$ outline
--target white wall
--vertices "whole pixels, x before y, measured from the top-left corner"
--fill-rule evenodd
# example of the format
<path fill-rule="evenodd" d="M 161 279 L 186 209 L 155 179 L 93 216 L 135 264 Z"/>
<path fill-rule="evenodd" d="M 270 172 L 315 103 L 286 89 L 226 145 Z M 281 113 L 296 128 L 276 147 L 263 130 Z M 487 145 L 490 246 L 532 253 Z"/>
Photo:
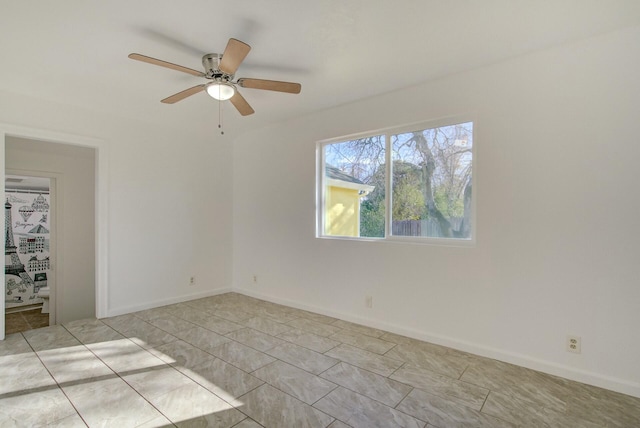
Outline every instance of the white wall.
<path fill-rule="evenodd" d="M 53 260 L 57 282 L 53 285 L 56 295 L 52 301 L 56 308 L 56 322 L 60 323 L 95 316 L 95 273 L 94 204 L 95 150 L 91 148 L 48 143 L 8 136 L 5 142 L 5 167 L 9 169 L 47 173 L 57 176 L 54 206 L 52 210 L 58 226 L 55 231 L 57 251 Z"/>
<path fill-rule="evenodd" d="M 640 124 L 640 28 L 636 27 L 442 79 L 396 93 L 372 98 L 241 136 L 234 143 L 234 285 L 244 292 L 345 318 L 640 396 L 640 342 L 635 340 L 640 322 L 640 281 L 637 244 L 640 240 L 640 194 L 637 190 Z M 315 239 L 315 142 L 326 138 L 466 113 L 475 115 L 476 149 L 477 246 L 470 248 Z M 582 355 L 565 352 L 567 334 L 582 336 Z M 365 295 L 373 295 L 374 309 L 365 309 Z"/>
<path fill-rule="evenodd" d="M 48 132 L 99 139 L 108 150 L 107 176 L 108 184 L 107 246 L 108 250 L 107 271 L 106 315 L 114 315 L 211 294 L 228 289 L 231 285 L 231 158 L 230 141 L 215 136 L 216 126 L 202 126 L 209 131 L 192 130 L 179 123 L 172 122 L 170 111 L 162 125 L 127 119 L 5 92 L 0 94 L 0 122 L 18 128 L 43 130 L 45 136 Z M 189 278 L 196 275 L 196 286 L 188 286 Z"/>

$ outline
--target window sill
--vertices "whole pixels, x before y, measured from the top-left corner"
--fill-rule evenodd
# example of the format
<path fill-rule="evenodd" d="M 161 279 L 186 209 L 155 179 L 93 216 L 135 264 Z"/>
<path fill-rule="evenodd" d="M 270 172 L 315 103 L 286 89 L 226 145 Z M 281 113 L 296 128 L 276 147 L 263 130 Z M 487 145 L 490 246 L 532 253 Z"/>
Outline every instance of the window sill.
<path fill-rule="evenodd" d="M 353 236 L 334 236 L 322 235 L 315 238 L 326 240 L 347 241 L 353 241 L 375 243 L 407 244 L 414 245 L 421 245 L 445 247 L 473 248 L 476 244 L 475 239 L 453 239 L 431 238 L 404 237 L 398 236 L 394 236 L 383 238 L 351 237 Z"/>

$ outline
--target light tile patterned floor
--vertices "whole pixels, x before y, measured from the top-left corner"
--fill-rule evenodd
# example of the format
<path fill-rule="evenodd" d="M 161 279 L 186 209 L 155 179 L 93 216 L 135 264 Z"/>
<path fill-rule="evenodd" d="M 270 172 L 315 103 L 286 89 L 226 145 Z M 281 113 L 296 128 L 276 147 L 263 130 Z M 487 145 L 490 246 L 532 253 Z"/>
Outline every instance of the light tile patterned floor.
<path fill-rule="evenodd" d="M 0 345 L 0 426 L 125 427 L 205 426 L 246 428 L 261 427 L 525 427 L 640 427 L 640 399 L 593 387 L 348 322 L 251 298 L 233 293 L 221 295 L 102 320 L 83 320 L 10 335 Z"/>

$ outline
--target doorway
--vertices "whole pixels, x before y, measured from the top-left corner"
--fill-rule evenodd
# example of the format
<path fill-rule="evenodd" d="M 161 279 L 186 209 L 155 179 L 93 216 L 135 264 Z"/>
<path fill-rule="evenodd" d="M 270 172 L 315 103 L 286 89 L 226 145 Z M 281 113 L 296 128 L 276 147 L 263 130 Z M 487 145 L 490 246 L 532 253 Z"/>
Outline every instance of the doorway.
<path fill-rule="evenodd" d="M 56 240 L 55 227 L 55 178 L 51 177 L 16 175 L 9 170 L 5 176 L 5 324 L 6 335 L 55 324 L 55 277 L 54 272 Z"/>
<path fill-rule="evenodd" d="M 109 197 L 108 184 L 109 146 L 107 142 L 101 139 L 29 127 L 0 123 L 0 176 L 4 176 L 6 172 L 5 164 L 7 160 L 6 148 L 13 138 L 37 140 L 52 147 L 69 146 L 91 149 L 94 169 L 91 181 L 94 187 L 93 205 L 94 209 L 94 246 L 91 252 L 94 256 L 92 263 L 94 274 L 92 280 L 94 297 L 90 305 L 94 307 L 92 312 L 99 318 L 109 315 L 108 302 L 108 237 L 109 231 L 108 227 Z M 56 294 L 60 294 L 61 284 L 64 280 L 62 272 L 56 268 L 57 284 L 57 290 Z M 0 341 L 5 338 L 4 316 L 0 316 Z M 4 313 L 5 299 L 0 299 L 0 314 Z M 58 310 L 56 318 L 58 324 L 65 322 Z M 58 250 L 57 258 L 62 265 L 60 259 L 64 255 Z M 62 195 L 58 194 L 57 199 L 59 208 Z M 58 208 L 57 213 L 58 217 L 62 217 L 63 213 Z M 56 234 L 61 235 L 63 231 L 59 229 Z M 61 306 L 59 301 L 57 307 Z"/>
<path fill-rule="evenodd" d="M 85 318 L 96 317 L 96 274 L 95 241 L 96 237 L 95 216 L 96 203 L 95 184 L 95 165 L 96 149 L 60 143 L 56 144 L 34 139 L 5 136 L 5 175 L 33 176 L 54 179 L 56 191 L 54 213 L 56 219 L 55 236 L 55 263 L 51 260 L 56 279 L 55 288 L 50 290 L 50 307 L 54 309 L 55 319 L 51 322 L 59 324 Z M 22 216 L 21 212 L 14 213 L 13 223 L 32 223 L 33 217 L 26 221 Z M 41 240 L 36 243 L 39 248 L 47 243 Z M 25 204 L 19 203 L 15 210 Z M 22 200 L 27 197 L 22 193 Z"/>

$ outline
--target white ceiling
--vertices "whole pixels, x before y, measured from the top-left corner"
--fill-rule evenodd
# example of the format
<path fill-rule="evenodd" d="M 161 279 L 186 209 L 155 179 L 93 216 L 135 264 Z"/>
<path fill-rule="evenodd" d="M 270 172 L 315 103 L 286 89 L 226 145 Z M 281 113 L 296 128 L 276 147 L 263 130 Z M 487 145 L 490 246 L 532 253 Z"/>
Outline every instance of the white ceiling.
<path fill-rule="evenodd" d="M 252 50 L 235 76 L 301 82 L 301 95 L 242 89 L 242 93 L 257 113 L 242 118 L 228 102 L 224 104 L 225 128 L 244 131 L 462 71 L 468 70 L 534 51 L 640 23 L 640 0 L 320 0 L 224 1 L 212 0 L 132 0 L 86 1 L 0 0 L 0 90 L 38 97 L 93 110 L 153 122 L 171 122 L 191 127 L 217 127 L 218 104 L 203 92 L 173 105 L 160 104 L 160 99 L 202 82 L 201 78 L 127 59 L 129 53 L 136 52 L 200 70 L 202 54 L 223 51 L 230 36 L 252 45 Z"/>

